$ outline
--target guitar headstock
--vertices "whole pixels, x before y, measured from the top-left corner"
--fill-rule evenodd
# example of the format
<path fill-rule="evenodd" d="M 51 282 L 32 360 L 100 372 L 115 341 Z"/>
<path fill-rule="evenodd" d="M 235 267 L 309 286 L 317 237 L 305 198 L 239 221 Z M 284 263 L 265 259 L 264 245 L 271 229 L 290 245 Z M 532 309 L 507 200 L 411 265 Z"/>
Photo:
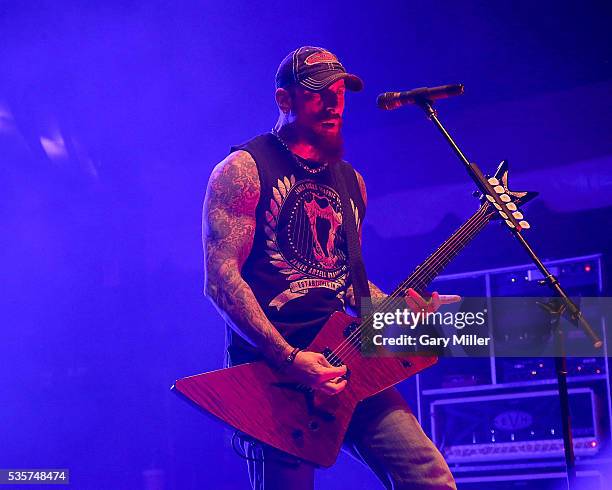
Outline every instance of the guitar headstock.
<path fill-rule="evenodd" d="M 526 229 L 530 228 L 530 224 L 525 220 L 523 215 L 519 208 L 527 202 L 535 198 L 538 194 L 537 192 L 527 191 L 513 191 L 508 188 L 508 162 L 504 159 L 499 165 L 493 177 L 488 177 L 488 181 L 505 204 L 506 210 L 497 204 L 491 196 L 479 196 L 483 206 L 486 206 L 491 219 L 504 219 L 507 225 L 513 228 L 514 226 L 508 218 L 508 213 L 512 213 L 513 217 L 518 221 L 522 229 Z"/>

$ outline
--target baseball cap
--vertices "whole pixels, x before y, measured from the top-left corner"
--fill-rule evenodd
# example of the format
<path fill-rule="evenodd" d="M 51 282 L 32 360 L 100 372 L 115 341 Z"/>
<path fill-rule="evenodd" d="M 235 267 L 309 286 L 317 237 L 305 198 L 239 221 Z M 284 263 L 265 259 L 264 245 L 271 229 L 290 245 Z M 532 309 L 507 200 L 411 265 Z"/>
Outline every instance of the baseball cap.
<path fill-rule="evenodd" d="M 354 91 L 360 91 L 363 87 L 363 82 L 358 76 L 348 73 L 336 56 L 324 48 L 309 46 L 303 46 L 288 54 L 279 65 L 276 75 L 276 88 L 283 88 L 298 83 L 305 88 L 314 91 L 319 91 L 327 87 L 336 81 L 343 78 L 347 89 Z"/>

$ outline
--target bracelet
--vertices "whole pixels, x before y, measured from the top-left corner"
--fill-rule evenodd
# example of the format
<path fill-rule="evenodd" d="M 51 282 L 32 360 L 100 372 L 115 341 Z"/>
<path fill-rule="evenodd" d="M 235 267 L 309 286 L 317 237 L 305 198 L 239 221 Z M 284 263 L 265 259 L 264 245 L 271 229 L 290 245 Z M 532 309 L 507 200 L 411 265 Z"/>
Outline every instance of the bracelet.
<path fill-rule="evenodd" d="M 287 357 L 284 362 L 284 365 L 285 367 L 293 363 L 298 353 L 301 349 L 298 347 L 297 347 L 292 350 L 292 351 Z"/>

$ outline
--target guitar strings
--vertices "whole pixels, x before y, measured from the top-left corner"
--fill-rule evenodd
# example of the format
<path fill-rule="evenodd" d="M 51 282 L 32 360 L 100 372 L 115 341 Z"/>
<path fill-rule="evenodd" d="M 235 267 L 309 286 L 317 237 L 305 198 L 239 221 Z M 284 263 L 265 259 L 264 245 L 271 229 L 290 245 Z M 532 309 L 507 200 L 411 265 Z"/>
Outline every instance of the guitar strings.
<path fill-rule="evenodd" d="M 411 284 L 418 289 L 423 289 L 434 278 L 426 269 L 436 268 L 445 261 L 449 261 L 453 257 L 453 253 L 458 253 L 468 241 L 472 239 L 475 233 L 479 231 L 488 223 L 487 211 L 488 205 L 485 204 L 463 225 L 458 229 L 458 233 L 455 238 L 448 241 L 444 244 L 425 260 L 424 264 L 429 262 L 430 267 L 424 268 L 419 267 L 389 295 L 381 303 L 377 308 L 383 310 L 395 303 L 399 303 L 405 295 L 405 291 Z M 358 327 L 331 352 L 330 358 L 333 357 L 338 361 L 345 355 L 347 347 L 350 349 L 355 346 L 353 342 L 357 336 L 361 334 L 364 328 L 370 324 L 373 319 L 371 314 L 364 319 Z M 367 336 L 365 340 L 370 340 Z M 348 359 L 347 355 L 344 360 Z"/>
<path fill-rule="evenodd" d="M 436 255 L 446 255 L 449 249 L 455 248 L 454 253 L 458 253 L 469 240 L 488 222 L 488 218 L 485 216 L 486 212 L 481 210 L 486 208 L 483 206 L 463 225 L 459 229 L 455 240 L 448 241 L 426 259 L 425 263 L 435 259 L 431 265 L 434 268 L 453 257 L 450 253 L 447 257 L 441 257 L 441 261 Z M 417 269 L 404 282 L 379 305 L 379 309 L 388 308 L 393 303 L 397 305 L 402 303 L 406 288 L 412 282 L 416 288 L 423 289 L 433 277 L 426 271 Z M 349 348 L 353 346 L 352 342 L 358 334 L 360 334 L 364 327 L 372 321 L 372 315 L 363 320 L 358 329 L 357 329 L 337 347 L 338 351 L 332 353 L 337 357 L 348 346 Z"/>
<path fill-rule="evenodd" d="M 435 268 L 446 260 L 450 260 L 451 254 L 446 257 L 435 257 L 442 253 L 447 254 L 448 250 L 455 248 L 454 253 L 458 253 L 467 241 L 471 240 L 476 232 L 488 223 L 488 219 L 481 220 L 486 213 L 480 213 L 480 210 L 458 230 L 457 239 L 446 243 L 426 260 L 425 263 L 433 261 L 430 266 Z M 411 284 L 420 289 L 424 288 L 432 278 L 431 274 L 426 271 L 417 269 L 413 274 L 382 302 L 378 309 L 387 308 L 392 304 L 399 305 L 403 304 L 406 287 Z M 337 352 L 331 351 L 339 361 L 337 356 L 344 355 L 347 346 L 350 349 L 353 345 L 352 341 L 362 332 L 363 328 L 370 325 L 373 317 L 370 314 L 350 336 L 338 346 L 339 350 Z M 369 340 L 367 336 L 364 339 Z"/>
<path fill-rule="evenodd" d="M 449 248 L 456 248 L 455 253 L 461 250 L 464 244 L 474 236 L 474 232 L 486 225 L 487 219 L 482 222 L 478 212 L 471 218 L 475 218 L 473 223 L 469 223 L 470 220 L 464 224 L 465 228 L 455 237 L 459 239 L 446 243 L 426 260 L 426 262 L 436 259 L 431 265 L 434 267 L 444 262 L 448 257 L 443 257 L 440 261 L 436 256 L 443 252 L 446 254 Z M 388 308 L 391 304 L 400 305 L 404 302 L 405 290 L 407 285 L 411 284 L 420 289 L 424 288 L 432 278 L 428 272 L 417 269 L 413 273 L 409 278 L 405 281 L 379 305 L 379 309 Z M 370 326 L 373 319 L 371 315 L 365 318 L 358 328 L 347 337 L 335 350 L 331 352 L 330 358 L 334 357 L 336 361 L 342 362 L 347 360 L 359 351 L 355 351 L 353 342 L 357 336 L 361 334 L 365 327 Z M 366 334 L 361 340 L 370 340 Z M 461 246 L 457 249 L 456 244 Z M 345 358 L 342 361 L 341 356 Z"/>

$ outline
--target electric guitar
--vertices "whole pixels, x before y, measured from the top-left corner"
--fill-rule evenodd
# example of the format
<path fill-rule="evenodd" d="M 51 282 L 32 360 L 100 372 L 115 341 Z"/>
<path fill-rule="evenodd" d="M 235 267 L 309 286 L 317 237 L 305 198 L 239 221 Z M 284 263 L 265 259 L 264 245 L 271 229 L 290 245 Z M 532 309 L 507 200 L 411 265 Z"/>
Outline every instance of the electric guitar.
<path fill-rule="evenodd" d="M 404 355 L 396 357 L 375 357 L 362 355 L 361 343 L 372 318 L 359 319 L 341 312 L 334 312 L 306 350 L 322 353 L 333 365 L 347 364 L 347 387 L 337 395 L 329 396 L 304 386 L 286 382 L 280 374 L 263 361 L 250 363 L 184 378 L 177 380 L 172 388 L 198 406 L 239 431 L 278 449 L 320 466 L 329 467 L 335 462 L 353 413 L 359 402 L 402 381 L 437 362 L 437 357 L 432 355 Z M 387 298 L 389 307 L 394 300 L 401 307 L 407 288 L 413 288 L 422 292 L 441 271 L 489 222 L 500 214 L 487 199 L 481 198 L 480 208 L 431 255 Z M 534 192 L 513 192 L 508 189 L 508 168 L 505 160 L 499 166 L 494 177 L 489 179 L 499 193 L 503 192 L 510 197 L 511 209 L 520 214 L 516 207 L 535 197 Z"/>

